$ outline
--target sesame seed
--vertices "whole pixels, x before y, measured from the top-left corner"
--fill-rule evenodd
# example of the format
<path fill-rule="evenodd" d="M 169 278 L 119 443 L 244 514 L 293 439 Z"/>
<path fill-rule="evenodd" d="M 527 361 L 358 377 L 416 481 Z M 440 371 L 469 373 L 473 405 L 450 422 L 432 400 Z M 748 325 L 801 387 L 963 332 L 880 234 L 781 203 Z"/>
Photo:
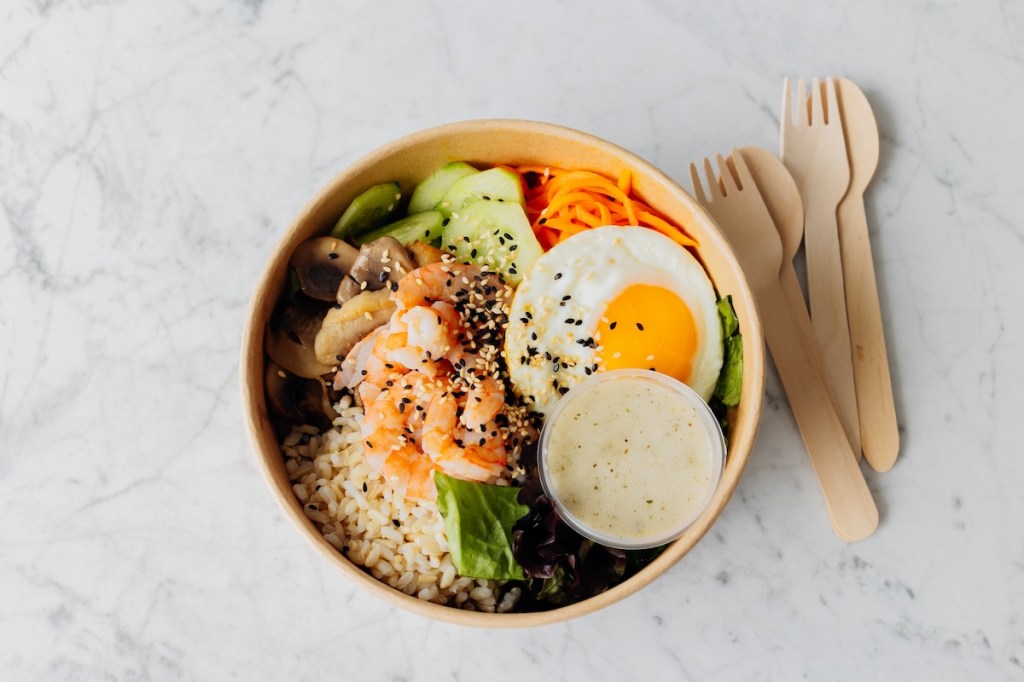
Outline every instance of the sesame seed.
<path fill-rule="evenodd" d="M 642 324 L 638 322 L 636 324 L 637 329 L 641 331 L 644 331 L 644 328 Z"/>

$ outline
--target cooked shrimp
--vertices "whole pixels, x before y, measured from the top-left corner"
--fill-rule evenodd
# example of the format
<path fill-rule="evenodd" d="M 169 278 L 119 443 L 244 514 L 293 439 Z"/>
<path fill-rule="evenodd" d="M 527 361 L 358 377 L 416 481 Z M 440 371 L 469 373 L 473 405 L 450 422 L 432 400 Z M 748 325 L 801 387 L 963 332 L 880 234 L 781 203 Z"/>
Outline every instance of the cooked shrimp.
<path fill-rule="evenodd" d="M 423 266 L 411 272 L 401 279 L 393 296 L 399 310 L 408 310 L 416 306 L 427 306 L 436 301 L 452 301 L 464 296 L 473 284 L 482 280 L 484 271 L 481 267 L 441 261 Z M 488 275 L 497 281 L 497 275 Z"/>
<path fill-rule="evenodd" d="M 361 382 L 366 375 L 362 373 L 366 368 L 367 363 L 373 355 L 374 346 L 378 339 L 385 337 L 388 332 L 388 324 L 376 329 L 358 342 L 350 351 L 342 362 L 334 380 L 334 388 L 338 390 L 345 388 L 353 388 Z"/>
<path fill-rule="evenodd" d="M 392 489 L 398 494 L 408 498 L 424 500 L 431 500 L 436 499 L 436 489 L 433 478 L 433 472 L 437 467 L 431 459 L 423 455 L 415 446 L 407 445 L 390 452 L 381 468 L 381 472 Z"/>
<path fill-rule="evenodd" d="M 436 470 L 467 480 L 492 481 L 502 474 L 511 455 L 514 459 L 521 447 L 523 431 L 514 406 L 505 406 L 505 388 L 500 373 L 504 365 L 500 356 L 510 288 L 502 283 L 499 275 L 476 266 L 437 261 L 417 269 L 402 278 L 392 295 L 397 307 L 389 322 L 356 345 L 345 359 L 335 383 L 355 391 L 364 410 L 361 433 L 366 459 L 397 494 L 416 499 L 433 500 L 437 496 L 432 473 Z"/>
<path fill-rule="evenodd" d="M 403 433 L 406 417 L 389 391 L 379 391 L 377 397 L 370 401 L 364 401 L 364 414 L 361 426 L 361 435 L 363 439 L 364 455 L 374 468 L 379 469 L 390 454 L 396 443 L 402 444 L 407 440 Z"/>
<path fill-rule="evenodd" d="M 445 356 L 458 342 L 457 328 L 453 329 L 441 314 L 432 307 L 417 306 L 401 314 L 400 321 L 406 326 L 408 345 L 421 349 L 430 358 L 440 358 Z"/>
<path fill-rule="evenodd" d="M 471 387 L 467 394 L 466 405 L 462 415 L 462 420 L 468 430 L 473 431 L 478 431 L 495 417 L 505 404 L 505 392 L 498 382 L 491 376 L 487 376 Z"/>
<path fill-rule="evenodd" d="M 452 393 L 440 393 L 432 400 L 427 412 L 424 424 L 422 443 L 423 449 L 444 472 L 462 478 L 480 481 L 487 481 L 501 474 L 506 462 L 506 455 L 504 447 L 486 439 L 483 445 L 478 442 L 467 442 L 456 438 L 458 411 L 458 402 Z"/>

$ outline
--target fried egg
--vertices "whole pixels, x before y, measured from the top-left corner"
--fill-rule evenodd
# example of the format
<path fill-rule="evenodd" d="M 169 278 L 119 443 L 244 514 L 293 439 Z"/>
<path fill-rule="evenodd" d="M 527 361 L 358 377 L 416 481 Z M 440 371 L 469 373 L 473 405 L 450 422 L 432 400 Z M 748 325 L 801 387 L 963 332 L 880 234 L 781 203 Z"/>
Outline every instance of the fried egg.
<path fill-rule="evenodd" d="M 515 293 L 508 322 L 505 350 L 512 385 L 529 407 L 546 415 L 569 388 L 595 372 L 626 368 L 652 369 L 683 381 L 708 401 L 714 389 L 723 363 L 722 333 L 717 311 L 715 290 L 701 263 L 688 251 L 660 233 L 647 228 L 606 226 L 584 231 L 556 245 L 536 261 Z"/>

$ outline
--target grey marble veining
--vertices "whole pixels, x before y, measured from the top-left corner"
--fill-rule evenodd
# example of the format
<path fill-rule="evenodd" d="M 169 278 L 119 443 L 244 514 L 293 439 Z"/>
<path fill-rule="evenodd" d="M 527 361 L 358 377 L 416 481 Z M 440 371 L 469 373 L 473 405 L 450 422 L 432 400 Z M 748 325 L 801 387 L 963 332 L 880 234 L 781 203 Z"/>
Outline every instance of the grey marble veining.
<path fill-rule="evenodd" d="M 523 2 L 500 9 L 469 2 L 332 3 L 303 0 L 168 2 L 14 0 L 0 7 L 0 673 L 4 680 L 255 679 L 648 679 L 721 680 L 1024 679 L 1024 359 L 1024 193 L 1020 189 L 1024 110 L 1024 4 L 1009 1 L 813 3 L 638 3 Z M 282 229 L 308 197 L 349 162 L 392 138 L 439 122 L 491 116 L 546 120 L 586 130 L 631 148 L 683 182 L 689 160 L 746 144 L 775 147 L 782 76 L 844 73 L 862 85 L 875 107 L 883 138 L 881 163 L 867 197 L 904 446 L 899 463 L 887 475 L 867 474 L 883 515 L 877 535 L 851 547 L 835 539 L 781 388 L 771 373 L 758 446 L 735 497 L 707 537 L 675 568 L 638 595 L 585 619 L 532 631 L 473 631 L 421 620 L 358 592 L 303 543 L 273 502 L 250 454 L 240 420 L 237 357 L 241 325 L 252 284 Z"/>

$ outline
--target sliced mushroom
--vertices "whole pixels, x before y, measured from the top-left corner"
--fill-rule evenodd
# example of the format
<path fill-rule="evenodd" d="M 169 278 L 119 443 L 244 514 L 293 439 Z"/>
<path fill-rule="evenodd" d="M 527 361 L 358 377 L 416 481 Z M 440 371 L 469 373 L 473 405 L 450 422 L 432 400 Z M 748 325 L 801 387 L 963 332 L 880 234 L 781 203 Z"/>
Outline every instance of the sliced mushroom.
<path fill-rule="evenodd" d="M 272 411 L 287 425 L 310 424 L 322 429 L 329 428 L 334 419 L 338 416 L 331 403 L 327 385 L 321 378 L 313 379 L 302 378 L 290 372 L 271 359 L 265 367 L 265 385 L 268 404 Z"/>
<path fill-rule="evenodd" d="M 417 268 L 425 265 L 441 261 L 444 252 L 441 250 L 423 242 L 411 242 L 406 248 L 410 254 Z"/>
<path fill-rule="evenodd" d="M 353 267 L 359 255 L 359 251 L 343 240 L 332 237 L 321 237 L 305 240 L 293 252 L 289 265 L 296 270 L 300 286 L 306 295 L 315 299 L 333 302 L 336 298 L 339 286 Z"/>
<path fill-rule="evenodd" d="M 317 362 L 339 364 L 359 341 L 375 329 L 388 321 L 395 309 L 395 305 L 390 299 L 390 292 L 387 288 L 374 291 L 365 291 L 348 300 L 339 308 L 333 308 L 327 312 L 320 329 L 315 338 L 314 346 Z"/>
<path fill-rule="evenodd" d="M 416 267 L 405 248 L 394 237 L 381 237 L 361 247 L 357 258 L 351 269 L 347 278 L 342 282 L 337 290 L 337 302 L 341 305 L 363 291 L 373 291 L 384 289 L 388 282 L 397 282 L 406 274 Z"/>
<path fill-rule="evenodd" d="M 315 340 L 326 312 L 326 306 L 299 292 L 290 300 L 282 311 L 273 319 L 268 327 L 265 345 L 268 355 L 287 370 L 304 378 L 314 379 L 323 374 L 331 372 L 333 365 L 318 362 L 314 348 Z"/>

